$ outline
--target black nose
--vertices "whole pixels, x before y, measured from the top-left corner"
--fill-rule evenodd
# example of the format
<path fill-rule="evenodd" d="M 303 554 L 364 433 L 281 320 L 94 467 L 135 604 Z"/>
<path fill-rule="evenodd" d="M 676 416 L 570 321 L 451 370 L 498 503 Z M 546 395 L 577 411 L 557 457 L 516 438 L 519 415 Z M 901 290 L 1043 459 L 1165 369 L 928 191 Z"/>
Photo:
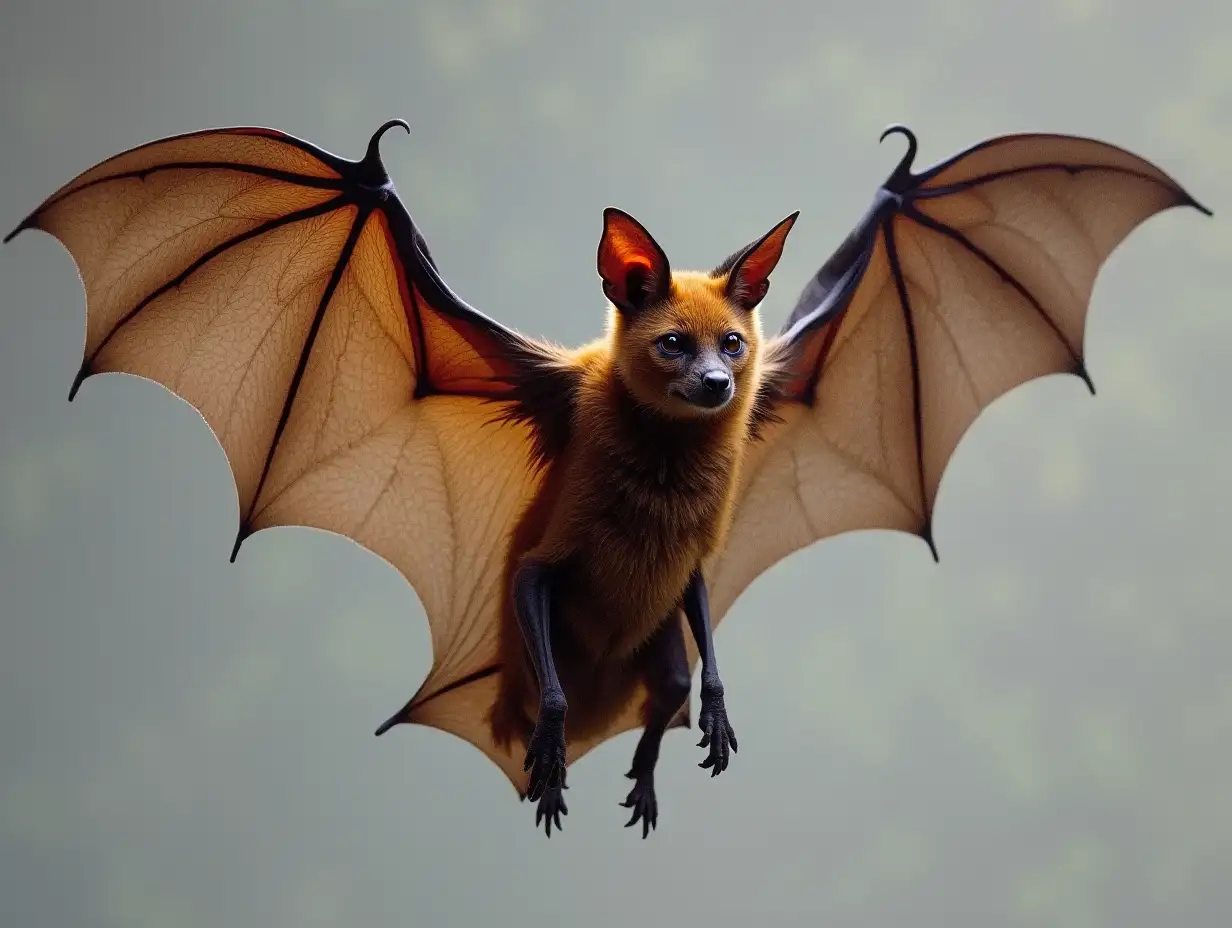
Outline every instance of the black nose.
<path fill-rule="evenodd" d="M 707 391 L 716 395 L 720 395 L 727 391 L 731 383 L 731 377 L 724 371 L 713 370 L 706 373 L 702 376 L 702 382 Z"/>

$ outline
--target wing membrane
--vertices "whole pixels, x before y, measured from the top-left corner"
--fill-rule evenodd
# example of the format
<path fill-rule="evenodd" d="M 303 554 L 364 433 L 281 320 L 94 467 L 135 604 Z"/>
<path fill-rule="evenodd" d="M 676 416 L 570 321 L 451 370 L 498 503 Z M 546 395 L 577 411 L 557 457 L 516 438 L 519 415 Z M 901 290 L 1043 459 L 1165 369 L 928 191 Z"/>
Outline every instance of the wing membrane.
<path fill-rule="evenodd" d="M 538 484 L 533 415 L 504 415 L 535 345 L 468 306 L 446 286 L 381 163 L 377 143 L 387 124 L 374 137 L 362 162 L 347 161 L 268 128 L 213 130 L 154 142 L 102 162 L 58 191 L 15 230 L 38 228 L 56 237 L 74 257 L 86 290 L 85 353 L 72 393 L 92 374 L 123 371 L 158 382 L 199 410 L 227 455 L 236 483 L 241 523 L 232 557 L 251 533 L 281 524 L 315 527 L 351 538 L 388 561 L 408 578 L 428 613 L 435 661 L 406 718 L 452 732 L 478 746 L 519 785 L 521 771 L 485 730 L 486 715 L 446 711 L 488 698 L 499 673 L 497 641 L 505 540 Z"/>
<path fill-rule="evenodd" d="M 1072 373 L 1090 383 L 1083 362 L 1084 329 L 1095 279 L 1111 253 L 1135 227 L 1164 209 L 1185 204 L 1207 212 L 1162 170 L 1128 151 L 1090 139 L 1042 134 L 1008 136 L 983 143 L 919 175 L 910 171 L 917 144 L 908 129 L 894 128 L 908 136 L 909 150 L 850 236 L 812 279 L 768 352 L 783 371 L 770 405 L 780 422 L 767 422 L 749 463 L 726 549 L 711 570 L 712 602 L 716 621 L 755 577 L 782 557 L 825 537 L 857 529 L 882 528 L 919 534 L 932 548 L 931 519 L 941 480 L 958 443 L 985 408 L 1016 386 L 1053 373 Z"/>

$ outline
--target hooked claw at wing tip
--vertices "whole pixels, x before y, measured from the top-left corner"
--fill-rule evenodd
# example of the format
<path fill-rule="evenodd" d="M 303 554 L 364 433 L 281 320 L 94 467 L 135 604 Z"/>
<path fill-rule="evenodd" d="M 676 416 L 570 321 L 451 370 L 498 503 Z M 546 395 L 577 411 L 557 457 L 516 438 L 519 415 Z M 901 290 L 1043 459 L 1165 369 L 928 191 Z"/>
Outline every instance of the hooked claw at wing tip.
<path fill-rule="evenodd" d="M 885 128 L 879 138 L 879 143 L 892 134 L 901 134 L 907 139 L 907 149 L 892 173 L 883 186 L 888 189 L 893 190 L 902 186 L 912 177 L 911 168 L 918 150 L 918 142 L 915 134 L 907 125 L 895 123 Z"/>
<path fill-rule="evenodd" d="M 887 125 L 879 137 L 879 142 L 883 141 L 889 136 L 893 134 L 901 134 L 908 138 L 909 142 L 915 138 L 914 131 L 904 124 L 898 123 Z"/>
<path fill-rule="evenodd" d="M 399 118 L 394 118 L 387 121 L 380 126 L 375 134 L 378 139 L 386 132 L 390 129 L 395 127 L 399 127 L 405 130 L 408 135 L 410 134 L 410 127 L 406 120 Z"/>
<path fill-rule="evenodd" d="M 407 122 L 399 118 L 386 121 L 375 131 L 369 142 L 365 156 L 364 161 L 370 165 L 377 165 L 380 160 L 379 145 L 384 134 L 394 127 L 401 127 L 410 135 L 410 128 Z"/>

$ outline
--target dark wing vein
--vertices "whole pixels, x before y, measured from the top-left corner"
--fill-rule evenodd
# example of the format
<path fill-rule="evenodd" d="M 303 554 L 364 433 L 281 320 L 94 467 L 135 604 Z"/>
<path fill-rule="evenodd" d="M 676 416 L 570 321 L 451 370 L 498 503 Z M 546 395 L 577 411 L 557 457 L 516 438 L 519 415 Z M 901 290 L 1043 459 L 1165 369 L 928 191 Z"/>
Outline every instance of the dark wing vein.
<path fill-rule="evenodd" d="M 92 373 L 93 361 L 120 330 L 154 300 L 170 290 L 181 285 L 194 273 L 227 251 L 249 240 L 281 227 L 329 213 L 348 204 L 348 198 L 344 195 L 323 203 L 268 220 L 255 227 L 228 239 L 208 250 L 177 275 L 151 292 L 120 318 L 101 341 L 93 353 L 86 357 L 70 391 L 69 400 L 74 398 L 83 381 Z"/>
<path fill-rule="evenodd" d="M 891 273 L 900 302 L 907 337 L 911 370 L 914 436 L 916 448 L 917 469 L 923 514 L 923 523 L 920 529 L 920 534 L 928 544 L 935 561 L 938 557 L 932 537 L 931 520 L 932 516 L 925 479 L 922 416 L 922 396 L 919 358 L 914 318 L 904 276 L 900 264 L 893 229 L 894 218 L 892 214 L 883 221 L 882 226 Z"/>
<path fill-rule="evenodd" d="M 501 343 L 505 351 L 494 356 L 485 354 L 464 331 L 454 330 L 458 337 L 470 347 L 474 358 L 491 363 L 509 359 L 506 351 L 520 340 L 514 333 L 467 304 L 450 289 L 441 276 L 422 236 L 414 226 L 402 203 L 394 198 L 383 204 L 381 210 L 388 247 L 395 256 L 401 294 L 409 324 L 412 329 L 417 370 L 414 398 L 420 400 L 443 392 L 440 385 L 434 382 L 430 354 L 428 327 L 423 318 L 425 312 L 454 319 L 486 333 Z M 473 375 L 467 379 L 485 380 L 508 388 L 507 378 L 498 375 L 486 378 Z M 499 390 L 489 394 L 468 390 L 461 393 L 479 398 L 493 398 L 501 394 Z M 449 390 L 452 395 L 463 395 L 456 390 Z"/>
<path fill-rule="evenodd" d="M 403 295 L 412 309 L 412 315 L 415 327 L 416 335 L 414 347 L 417 359 L 416 383 L 415 398 L 420 398 L 425 394 L 420 386 L 421 383 L 427 386 L 430 380 L 426 342 L 426 335 L 421 312 L 419 291 L 411 288 L 409 296 Z"/>
<path fill-rule="evenodd" d="M 816 398 L 816 390 L 827 364 L 838 357 L 831 357 L 832 348 L 852 298 L 863 282 L 871 256 L 875 248 L 876 230 L 873 231 L 868 247 L 853 271 L 853 275 L 844 287 L 841 300 L 836 302 L 837 310 L 821 308 L 815 313 L 819 320 L 828 320 L 833 316 L 833 324 L 826 334 L 812 369 L 805 393 L 800 399 L 808 406 L 812 406 Z M 885 285 L 884 282 L 878 290 L 871 298 L 879 298 Z"/>
<path fill-rule="evenodd" d="M 183 161 L 165 163 L 97 178 L 49 199 L 36 210 L 32 218 L 70 197 L 105 183 L 130 179 L 144 180 L 148 176 L 174 170 L 222 170 L 258 176 L 316 189 L 344 190 L 345 182 L 340 178 L 327 178 L 262 166 L 223 161 Z M 21 230 L 19 226 L 9 237 Z"/>
<path fill-rule="evenodd" d="M 397 725 L 408 721 L 410 715 L 413 711 L 421 708 L 429 702 L 463 687 L 483 680 L 501 671 L 503 666 L 498 663 L 480 669 L 443 686 L 427 695 L 414 697 L 375 730 L 374 734 L 378 737 Z"/>
<path fill-rule="evenodd" d="M 828 323 L 833 323 L 825 334 L 810 367 L 803 386 L 793 394 L 776 395 L 782 387 L 776 385 L 766 394 L 763 411 L 757 413 L 759 423 L 773 419 L 773 405 L 784 399 L 811 407 L 816 401 L 816 391 L 843 315 L 863 279 L 873 247 L 867 235 L 853 233 L 807 285 L 796 306 L 779 331 L 774 350 L 793 369 L 785 379 L 798 383 L 799 376 L 794 369 L 799 362 L 798 352 L 806 346 L 805 335 Z"/>
<path fill-rule="evenodd" d="M 1130 176 L 1171 189 L 1187 203 L 1209 214 L 1208 210 L 1200 205 L 1181 189 L 1163 182 L 1160 178 L 1135 169 L 1117 165 L 1090 163 L 1049 162 L 1045 163 L 1004 169 L 990 172 L 948 185 L 933 187 L 920 187 L 910 192 L 911 199 L 931 199 L 959 193 L 1001 179 L 1039 171 L 1063 171 L 1075 175 L 1090 171 L 1106 171 Z M 930 171 L 922 180 L 952 166 L 952 162 L 943 165 L 934 171 Z"/>
<path fill-rule="evenodd" d="M 835 323 L 826 334 L 809 377 L 802 397 L 808 406 L 812 406 L 815 401 L 816 389 L 822 373 L 823 366 L 828 357 L 839 328 L 839 324 Z"/>
<path fill-rule="evenodd" d="M 305 340 L 264 464 L 247 513 L 242 518 L 230 560 L 234 563 L 241 545 L 250 532 L 251 520 L 269 472 L 305 372 L 318 333 L 326 311 L 355 248 L 364 225 L 371 213 L 371 209 L 364 209 L 358 213 L 324 290 Z"/>
<path fill-rule="evenodd" d="M 415 705 L 418 709 L 430 701 L 451 692 L 484 679 L 493 675 L 501 670 L 501 665 L 497 663 L 480 669 L 458 679 L 440 688 L 418 700 Z"/>
<path fill-rule="evenodd" d="M 1054 319 L 1041 303 L 1016 276 L 1010 273 L 994 258 L 960 231 L 937 220 L 908 205 L 904 211 L 910 218 L 927 228 L 948 238 L 977 258 L 1009 285 L 1038 313 L 1068 352 L 1073 360 L 1075 373 L 1083 379 L 1093 394 L 1094 388 L 1081 357 L 1067 339 Z"/>

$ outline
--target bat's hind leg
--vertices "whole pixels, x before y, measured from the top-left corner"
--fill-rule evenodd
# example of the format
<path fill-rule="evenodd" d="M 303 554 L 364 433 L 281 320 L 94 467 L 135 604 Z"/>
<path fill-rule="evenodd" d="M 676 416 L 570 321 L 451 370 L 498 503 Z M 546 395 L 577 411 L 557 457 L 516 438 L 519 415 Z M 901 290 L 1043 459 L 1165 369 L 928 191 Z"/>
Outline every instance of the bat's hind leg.
<path fill-rule="evenodd" d="M 690 691 L 690 678 L 680 620 L 673 614 L 643 651 L 645 682 L 649 693 L 644 730 L 635 750 L 631 768 L 626 775 L 636 782 L 622 805 L 633 810 L 626 828 L 642 821 L 643 840 L 657 825 L 658 807 L 655 791 L 654 776 L 663 737 L 671 721 L 688 699 Z"/>

